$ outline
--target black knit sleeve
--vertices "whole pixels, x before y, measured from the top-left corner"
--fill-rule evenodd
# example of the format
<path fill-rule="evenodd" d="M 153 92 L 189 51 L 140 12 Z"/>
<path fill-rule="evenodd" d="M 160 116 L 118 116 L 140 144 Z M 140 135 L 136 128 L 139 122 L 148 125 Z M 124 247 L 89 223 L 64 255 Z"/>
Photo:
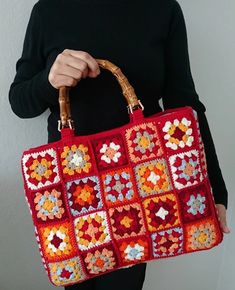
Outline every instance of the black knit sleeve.
<path fill-rule="evenodd" d="M 188 105 L 197 111 L 200 130 L 204 145 L 207 163 L 207 167 L 209 178 L 211 182 L 213 194 L 216 202 L 225 205 L 227 210 L 228 194 L 224 180 L 221 171 L 215 147 L 205 113 L 206 109 L 204 105 L 200 100 L 195 88 L 194 82 L 192 77 L 189 58 L 187 34 L 184 16 L 181 8 L 178 2 L 174 0 L 174 7 L 172 11 L 172 15 L 165 50 L 166 74 L 166 80 L 164 92 L 162 99 L 163 105 L 165 109 Z"/>
<path fill-rule="evenodd" d="M 48 79 L 49 67 L 46 67 L 46 61 L 43 52 L 44 47 L 43 38 L 42 16 L 40 14 L 40 10 L 37 3 L 33 6 L 27 27 L 24 40 L 22 54 L 16 63 L 16 74 L 13 81 L 10 86 L 9 93 L 9 102 L 14 113 L 21 118 L 30 118 L 35 117 L 41 114 L 52 104 L 56 104 L 58 97 L 58 90 L 51 85 Z"/>

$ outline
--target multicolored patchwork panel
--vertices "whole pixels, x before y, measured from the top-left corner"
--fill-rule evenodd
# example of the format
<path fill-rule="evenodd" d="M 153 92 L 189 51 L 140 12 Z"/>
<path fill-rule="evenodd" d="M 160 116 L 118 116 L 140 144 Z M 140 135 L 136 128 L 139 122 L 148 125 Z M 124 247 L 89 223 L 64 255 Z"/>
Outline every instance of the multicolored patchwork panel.
<path fill-rule="evenodd" d="M 22 170 L 24 181 L 25 195 L 33 220 L 37 240 L 45 269 L 52 284 L 56 286 L 65 286 L 79 283 L 96 276 L 140 263 L 209 249 L 221 243 L 223 236 L 218 220 L 211 186 L 208 178 L 205 154 L 196 112 L 190 107 L 182 107 L 175 111 L 134 119 L 126 125 L 115 129 L 85 136 L 73 136 L 74 132 L 68 128 L 62 129 L 62 140 L 25 151 L 22 156 Z"/>

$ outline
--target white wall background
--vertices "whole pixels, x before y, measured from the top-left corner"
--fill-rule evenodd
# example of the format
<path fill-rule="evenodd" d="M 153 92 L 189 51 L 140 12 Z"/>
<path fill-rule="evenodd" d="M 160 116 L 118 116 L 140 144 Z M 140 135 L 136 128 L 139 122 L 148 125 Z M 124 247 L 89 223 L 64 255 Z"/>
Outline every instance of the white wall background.
<path fill-rule="evenodd" d="M 196 0 L 179 0 L 185 16 L 188 34 L 191 68 L 197 90 L 207 109 L 207 115 L 215 143 L 220 164 L 229 193 L 228 223 L 232 234 L 226 235 L 222 244 L 208 251 L 181 256 L 171 259 L 164 259 L 148 263 L 144 290 L 166 290 L 170 289 L 179 290 L 235 290 L 234 276 L 235 272 L 235 252 L 232 247 L 235 243 L 235 225 L 233 212 L 235 211 L 234 180 L 235 161 L 233 150 L 235 146 L 234 114 L 235 102 L 235 36 L 234 32 L 235 22 L 235 0 Z M 47 142 L 46 121 L 48 112 L 34 119 L 23 120 L 14 115 L 10 108 L 8 101 L 8 90 L 15 73 L 15 63 L 21 53 L 24 35 L 30 12 L 36 0 L 16 0 L 6 1 L 0 0 L 0 83 L 0 114 L 1 118 L 0 139 L 0 239 L 0 290 L 44 290 L 53 288 L 48 279 L 42 265 L 36 242 L 34 239 L 32 222 L 24 196 L 20 168 L 20 156 L 24 149 Z"/>

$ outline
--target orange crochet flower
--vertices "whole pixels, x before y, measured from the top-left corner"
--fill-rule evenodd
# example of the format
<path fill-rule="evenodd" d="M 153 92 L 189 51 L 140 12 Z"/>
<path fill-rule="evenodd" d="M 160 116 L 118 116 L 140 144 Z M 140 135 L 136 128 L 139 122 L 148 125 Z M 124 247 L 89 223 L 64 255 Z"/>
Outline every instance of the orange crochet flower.
<path fill-rule="evenodd" d="M 75 198 L 75 203 L 79 203 L 78 204 L 83 206 L 84 205 L 87 203 L 91 205 L 95 197 L 94 194 L 94 188 L 93 188 L 88 185 L 84 185 L 86 186 L 77 186 L 75 192 L 74 191 L 73 195 Z"/>

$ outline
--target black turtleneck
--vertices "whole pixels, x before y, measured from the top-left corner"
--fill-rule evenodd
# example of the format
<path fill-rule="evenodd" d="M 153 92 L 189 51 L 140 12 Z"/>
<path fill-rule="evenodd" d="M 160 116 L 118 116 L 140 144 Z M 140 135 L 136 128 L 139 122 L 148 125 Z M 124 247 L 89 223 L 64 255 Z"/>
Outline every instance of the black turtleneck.
<path fill-rule="evenodd" d="M 205 148 L 208 166 L 208 172 L 211 182 L 216 203 L 223 203 L 227 209 L 227 199 L 228 195 L 219 164 L 215 148 L 205 113 L 206 109 L 204 105 L 200 100 L 195 88 L 190 68 L 185 20 L 179 3 L 174 0 L 150 0 L 146 1 L 134 0 L 40 0 L 34 6 L 31 13 L 25 36 L 22 53 L 16 64 L 16 74 L 9 91 L 9 99 L 13 112 L 21 118 L 32 118 L 42 114 L 48 107 L 51 113 L 48 119 L 48 142 L 52 142 L 60 139 L 60 134 L 57 129 L 57 122 L 59 118 L 58 91 L 48 82 L 48 73 L 57 55 L 66 48 L 86 51 L 96 58 L 107 59 L 119 66 L 134 88 L 137 95 L 145 107 L 144 112 L 145 117 L 161 110 L 158 100 L 162 99 L 164 109 L 188 105 L 192 106 L 198 113 L 201 132 Z M 96 78 L 86 78 L 70 91 L 71 108 L 77 135 L 90 134 L 123 125 L 129 121 L 125 100 L 114 76 L 108 71 L 101 69 L 101 74 Z"/>

